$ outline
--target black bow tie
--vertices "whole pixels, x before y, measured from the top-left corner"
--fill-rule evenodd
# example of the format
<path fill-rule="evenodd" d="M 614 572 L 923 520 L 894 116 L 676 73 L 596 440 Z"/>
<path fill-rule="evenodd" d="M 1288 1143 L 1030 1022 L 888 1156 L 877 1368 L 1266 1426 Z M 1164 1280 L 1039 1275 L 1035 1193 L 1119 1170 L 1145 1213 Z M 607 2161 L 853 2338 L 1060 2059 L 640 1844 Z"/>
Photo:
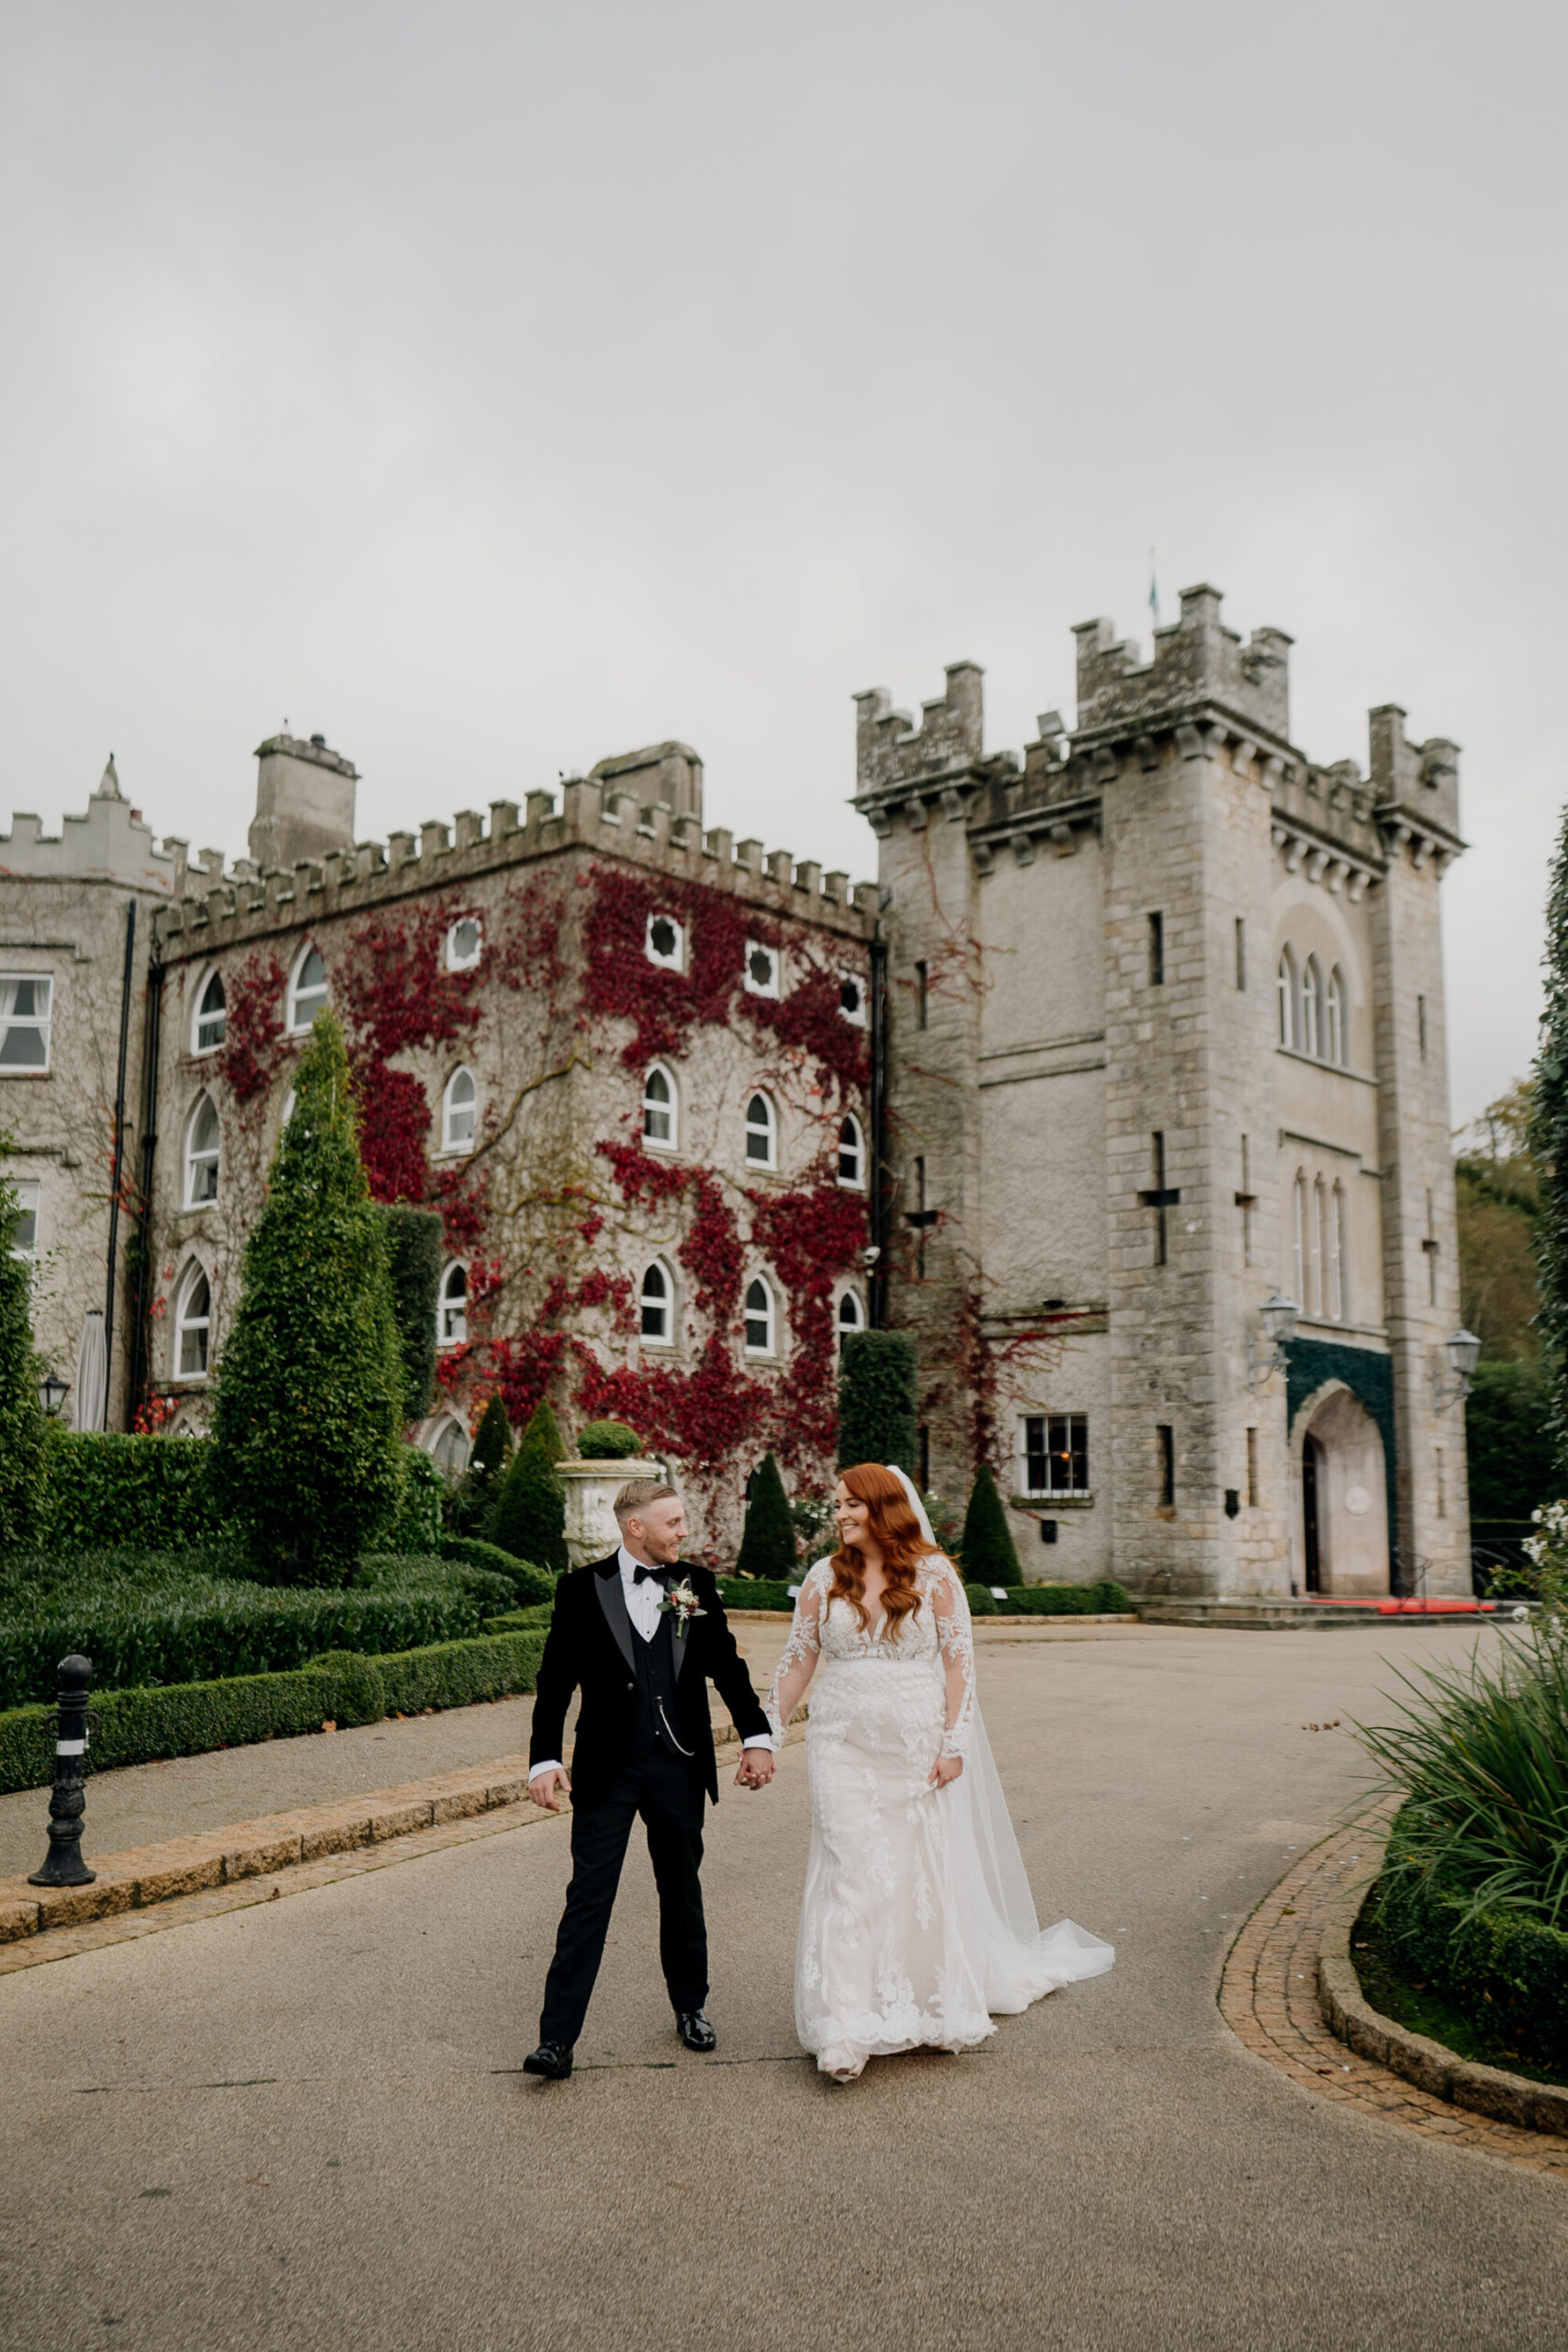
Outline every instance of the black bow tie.
<path fill-rule="evenodd" d="M 647 1578 L 667 1585 L 672 1572 L 665 1567 L 649 1566 L 639 1563 L 635 1567 L 634 1585 L 639 1585 Z"/>

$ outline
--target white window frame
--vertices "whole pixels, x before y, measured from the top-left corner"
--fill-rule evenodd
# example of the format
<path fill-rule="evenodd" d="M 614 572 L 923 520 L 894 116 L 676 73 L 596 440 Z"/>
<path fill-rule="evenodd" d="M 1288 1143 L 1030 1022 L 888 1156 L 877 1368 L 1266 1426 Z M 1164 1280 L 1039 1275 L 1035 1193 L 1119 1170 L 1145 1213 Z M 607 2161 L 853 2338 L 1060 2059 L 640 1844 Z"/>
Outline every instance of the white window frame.
<path fill-rule="evenodd" d="M 657 910 L 649 913 L 645 933 L 645 953 L 648 960 L 658 967 L 680 971 L 684 970 L 685 928 L 680 920 L 668 912 Z M 660 952 L 655 946 L 653 935 L 655 924 L 669 923 L 674 934 L 674 946 L 669 954 Z"/>
<path fill-rule="evenodd" d="M 645 1268 L 638 1294 L 640 1340 L 643 1347 L 673 1348 L 676 1344 L 675 1322 L 677 1292 L 673 1272 L 663 1258 L 656 1258 Z M 650 1313 L 663 1316 L 663 1330 L 649 1331 L 646 1318 Z M 649 1295 L 649 1283 L 656 1280 L 662 1284 L 662 1298 L 656 1293 Z"/>
<path fill-rule="evenodd" d="M 184 1381 L 207 1381 L 212 1369 L 212 1311 L 211 1277 L 199 1259 L 192 1259 L 182 1272 L 175 1296 L 173 1378 Z M 186 1367 L 186 1335 L 200 1334 L 199 1347 L 203 1361 L 196 1370 Z M 195 1317 L 189 1312 L 193 1295 L 198 1283 L 206 1286 L 206 1314 Z"/>
<path fill-rule="evenodd" d="M 194 1057 L 208 1057 L 219 1051 L 225 1041 L 227 1015 L 226 991 L 220 969 L 213 965 L 203 973 L 192 1001 L 189 1049 Z M 216 982 L 224 1001 L 216 1014 L 204 1017 L 202 1008 L 209 990 Z M 219 1035 L 204 1044 L 201 1032 L 216 1019 L 219 1028 Z"/>
<path fill-rule="evenodd" d="M 842 1188 L 863 1191 L 866 1188 L 864 1131 L 859 1117 L 852 1112 L 846 1113 L 840 1124 L 838 1149 L 839 1165 L 836 1182 Z M 853 1172 L 847 1175 L 843 1172 L 845 1157 L 852 1154 Z M 846 1128 L 853 1130 L 852 1142 L 846 1144 L 844 1137 Z"/>
<path fill-rule="evenodd" d="M 863 1027 L 868 1024 L 868 982 L 863 974 L 844 968 L 840 974 L 840 1016 L 852 1024 Z M 852 984 L 858 992 L 857 1007 L 852 1010 L 843 1003 L 843 989 L 848 984 Z"/>
<path fill-rule="evenodd" d="M 0 1079 L 37 1077 L 49 1074 L 51 1067 L 51 1035 L 53 1011 L 53 973 L 47 970 L 0 972 L 0 1050 L 4 1049 L 12 1031 L 36 1031 L 41 1039 L 42 1059 L 32 1064 L 0 1060 Z M 7 1009 L 16 1001 L 13 995 L 8 1001 L 6 992 L 28 984 L 42 990 L 42 1011 L 18 1016 Z"/>
<path fill-rule="evenodd" d="M 324 960 L 312 940 L 302 946 L 292 968 L 288 985 L 286 1023 L 289 1035 L 298 1035 L 309 1034 L 315 1013 L 331 1001 L 331 985 Z M 310 990 L 310 1007 L 304 1018 L 300 1018 L 300 981 L 306 964 L 313 953 L 322 964 L 323 983 L 320 990 Z"/>
<path fill-rule="evenodd" d="M 445 944 L 445 958 L 448 971 L 458 972 L 475 969 L 481 961 L 484 946 L 482 918 L 476 912 L 457 917 L 447 929 Z M 458 950 L 457 936 L 460 930 L 471 924 L 476 935 L 471 953 L 464 954 Z"/>
<path fill-rule="evenodd" d="M 772 1358 L 777 1355 L 778 1312 L 776 1300 L 773 1286 L 764 1274 L 759 1273 L 751 1278 L 743 1295 L 742 1313 L 744 1330 L 744 1352 L 750 1358 Z M 757 1321 L 764 1323 L 765 1340 L 761 1342 L 753 1341 L 750 1326 Z M 763 1306 L 761 1312 L 751 1305 L 752 1294 L 759 1289 L 762 1295 Z"/>
<path fill-rule="evenodd" d="M 478 1111 L 478 1085 L 473 1071 L 465 1066 L 454 1071 L 447 1080 L 442 1094 L 442 1130 L 441 1153 L 446 1156 L 469 1156 L 474 1149 L 477 1140 Z M 466 1139 L 456 1134 L 457 1121 L 467 1113 L 470 1129 Z M 470 1091 L 470 1099 L 464 1104 L 456 1100 L 456 1090 L 465 1080 Z"/>
<path fill-rule="evenodd" d="M 1348 1026 L 1348 998 L 1343 968 L 1337 964 L 1331 967 L 1325 985 L 1325 1058 L 1337 1067 L 1348 1068 L 1349 1064 Z"/>
<path fill-rule="evenodd" d="M 642 1095 L 643 1143 L 646 1149 L 672 1152 L 678 1149 L 680 1130 L 680 1098 L 676 1075 L 667 1063 L 656 1061 L 649 1065 L 645 1074 Z M 655 1077 L 661 1079 L 668 1090 L 668 1100 L 661 1102 L 650 1092 Z M 649 1119 L 661 1117 L 667 1122 L 668 1134 L 661 1137 L 651 1133 Z"/>
<path fill-rule="evenodd" d="M 1298 1035 L 1297 1005 L 1297 972 L 1294 956 L 1288 943 L 1281 949 L 1278 964 L 1277 983 L 1279 1016 L 1279 1045 L 1287 1049 L 1295 1050 Z"/>
<path fill-rule="evenodd" d="M 863 1331 L 867 1328 L 864 1305 L 858 1292 L 849 1287 L 840 1295 L 835 1312 L 836 1342 L 840 1346 L 845 1336 Z M 846 1307 L 853 1308 L 852 1316 L 847 1319 L 844 1311 Z"/>
<path fill-rule="evenodd" d="M 212 1206 L 219 1198 L 221 1185 L 222 1130 L 217 1106 L 209 1093 L 203 1090 L 197 1097 L 188 1114 L 184 1132 L 182 1205 L 187 1210 Z M 210 1112 L 217 1137 L 213 1147 L 197 1151 L 196 1145 L 197 1125 L 204 1110 Z M 211 1193 L 198 1193 L 201 1171 L 210 1165 L 212 1172 Z"/>
<path fill-rule="evenodd" d="M 778 1164 L 778 1117 L 776 1106 L 764 1090 L 758 1088 L 750 1091 L 747 1097 L 745 1114 L 745 1163 L 748 1168 L 766 1172 L 775 1171 Z M 753 1153 L 751 1147 L 753 1138 L 765 1136 L 766 1157 Z M 763 1104 L 766 1115 L 764 1122 L 754 1122 L 752 1115 L 753 1105 L 759 1102 Z"/>
<path fill-rule="evenodd" d="M 40 1262 L 40 1233 L 42 1204 L 42 1183 L 40 1179 L 17 1178 L 12 1180 L 22 1216 L 31 1215 L 33 1230 L 30 1243 L 13 1243 L 11 1255 L 25 1263 L 35 1266 Z"/>
<path fill-rule="evenodd" d="M 782 995 L 782 957 L 779 950 L 754 940 L 747 940 L 743 959 L 743 986 L 745 992 L 763 998 L 777 999 Z M 761 979 L 753 972 L 753 959 L 760 959 L 766 965 L 766 971 Z"/>
<path fill-rule="evenodd" d="M 1089 1413 L 1070 1408 L 1064 1409 L 1050 1408 L 1019 1416 L 1018 1433 L 1021 1491 L 1033 1500 L 1060 1500 L 1085 1497 L 1092 1493 L 1092 1460 L 1089 1451 Z M 1086 1483 L 1037 1486 L 1031 1484 L 1028 1423 L 1032 1420 L 1046 1423 L 1044 1461 L 1049 1464 L 1056 1458 L 1051 1448 L 1051 1421 L 1066 1421 L 1067 1451 L 1069 1464 L 1076 1451 L 1071 1423 L 1083 1423 L 1082 1451 L 1086 1470 Z"/>
<path fill-rule="evenodd" d="M 1324 1002 L 1321 967 L 1314 953 L 1308 956 L 1303 967 L 1299 999 L 1300 1017 L 1299 1050 L 1315 1060 L 1324 1058 Z"/>
<path fill-rule="evenodd" d="M 468 1344 L 468 1285 L 467 1266 L 460 1261 L 452 1260 L 444 1267 L 438 1286 L 436 1312 L 437 1348 L 446 1350 Z M 461 1285 L 460 1291 L 454 1293 L 451 1286 L 455 1275 Z"/>

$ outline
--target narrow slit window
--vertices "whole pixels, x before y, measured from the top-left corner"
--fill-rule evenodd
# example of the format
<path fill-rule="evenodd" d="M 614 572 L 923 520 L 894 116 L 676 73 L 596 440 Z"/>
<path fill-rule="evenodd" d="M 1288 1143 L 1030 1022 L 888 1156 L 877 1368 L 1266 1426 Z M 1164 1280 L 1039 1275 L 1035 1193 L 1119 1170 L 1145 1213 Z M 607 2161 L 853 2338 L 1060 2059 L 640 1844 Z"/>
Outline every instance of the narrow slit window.
<path fill-rule="evenodd" d="M 1416 1000 L 1417 1012 L 1417 1035 L 1419 1058 L 1424 1063 L 1427 1058 L 1427 1001 L 1424 995 L 1418 995 Z"/>
<path fill-rule="evenodd" d="M 1174 1429 L 1171 1424 L 1156 1425 L 1157 1454 L 1160 1508 L 1168 1510 L 1176 1507 Z"/>
<path fill-rule="evenodd" d="M 1256 1426 L 1248 1425 L 1246 1433 L 1247 1480 L 1248 1508 L 1258 1509 L 1259 1499 L 1258 1431 Z"/>
<path fill-rule="evenodd" d="M 1238 993 L 1247 990 L 1247 930 L 1245 919 L 1238 917 L 1235 921 L 1235 985 Z"/>
<path fill-rule="evenodd" d="M 929 1007 L 929 970 L 926 961 L 919 961 L 915 965 L 917 1012 L 917 1027 L 923 1032 L 928 1027 Z"/>
<path fill-rule="evenodd" d="M 1163 912 L 1151 911 L 1148 916 L 1148 980 L 1150 986 L 1163 986 L 1165 976 L 1164 928 Z"/>

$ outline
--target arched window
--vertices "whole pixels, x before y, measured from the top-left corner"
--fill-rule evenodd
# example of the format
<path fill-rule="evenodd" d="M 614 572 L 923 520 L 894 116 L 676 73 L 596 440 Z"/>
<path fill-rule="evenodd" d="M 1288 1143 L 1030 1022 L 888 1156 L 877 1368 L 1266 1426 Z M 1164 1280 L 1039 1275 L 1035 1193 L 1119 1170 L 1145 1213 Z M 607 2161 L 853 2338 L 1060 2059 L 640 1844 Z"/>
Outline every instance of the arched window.
<path fill-rule="evenodd" d="M 211 1313 L 210 1285 L 201 1264 L 193 1261 L 181 1284 L 175 1306 L 175 1375 L 180 1378 L 205 1378 L 209 1373 Z"/>
<path fill-rule="evenodd" d="M 468 1283 L 466 1270 L 461 1263 L 454 1261 L 446 1267 L 442 1276 L 438 1293 L 437 1319 L 438 1346 L 452 1347 L 466 1343 L 468 1337 L 467 1311 Z"/>
<path fill-rule="evenodd" d="M 1303 1172 L 1298 1170 L 1294 1180 L 1292 1200 L 1293 1295 L 1302 1313 L 1309 1312 L 1306 1288 L 1307 1236 L 1306 1231 L 1307 1209 L 1306 1183 Z"/>
<path fill-rule="evenodd" d="M 840 1299 L 837 1318 L 840 1342 L 846 1334 L 862 1331 L 864 1328 L 864 1314 L 859 1295 L 852 1291 L 846 1291 Z"/>
<path fill-rule="evenodd" d="M 649 1067 L 645 1078 L 643 1099 L 643 1129 L 645 1141 L 655 1148 L 674 1149 L 678 1142 L 678 1098 L 673 1076 L 664 1065 L 656 1063 Z"/>
<path fill-rule="evenodd" d="M 1324 1052 L 1326 1059 L 1337 1066 L 1346 1067 L 1349 1065 L 1348 1000 L 1344 974 L 1337 965 L 1330 972 L 1325 985 Z"/>
<path fill-rule="evenodd" d="M 1297 1044 L 1296 989 L 1296 968 L 1292 953 L 1288 944 L 1281 952 L 1278 970 L 1279 1045 L 1292 1049 Z"/>
<path fill-rule="evenodd" d="M 1315 956 L 1309 956 L 1303 970 L 1300 998 L 1300 1023 L 1297 1042 L 1300 1052 L 1314 1057 L 1320 1057 L 1323 1052 L 1323 989 L 1321 970 Z"/>
<path fill-rule="evenodd" d="M 753 941 L 747 944 L 744 958 L 744 986 L 747 992 L 775 999 L 781 994 L 781 964 L 778 950 Z"/>
<path fill-rule="evenodd" d="M 1336 1320 L 1342 1319 L 1341 1229 L 1339 1213 L 1342 1195 L 1337 1184 L 1330 1193 L 1320 1183 L 1318 1203 L 1323 1236 L 1324 1290 L 1323 1309 L 1325 1317 Z"/>
<path fill-rule="evenodd" d="M 669 914 L 654 913 L 648 916 L 645 941 L 645 952 L 649 961 L 661 967 L 678 970 L 683 968 L 684 933 L 682 925 Z"/>
<path fill-rule="evenodd" d="M 186 1141 L 185 1206 L 193 1208 L 217 1200 L 219 1190 L 220 1150 L 220 1133 L 218 1114 L 210 1097 L 204 1093 L 198 1097 L 187 1122 Z"/>
<path fill-rule="evenodd" d="M 840 1125 L 839 1142 L 838 1183 L 845 1187 L 863 1188 L 864 1182 L 864 1151 L 863 1132 L 858 1119 L 852 1114 L 846 1115 Z"/>
<path fill-rule="evenodd" d="M 674 1345 L 674 1283 L 669 1268 L 660 1261 L 655 1260 L 645 1272 L 640 1291 L 640 1324 L 642 1340 L 649 1344 L 669 1347 Z"/>
<path fill-rule="evenodd" d="M 460 1421 L 449 1417 L 444 1422 L 429 1448 L 430 1456 L 439 1469 L 452 1476 L 459 1476 L 467 1465 L 470 1451 L 469 1439 Z"/>
<path fill-rule="evenodd" d="M 762 1277 L 757 1277 L 750 1283 L 745 1294 L 744 1306 L 745 1351 L 748 1355 L 772 1355 L 775 1353 L 775 1306 L 771 1286 Z"/>
<path fill-rule="evenodd" d="M 1331 1316 L 1329 1203 L 1326 1188 L 1320 1177 L 1314 1182 L 1313 1190 L 1312 1248 L 1313 1306 L 1320 1318 Z"/>
<path fill-rule="evenodd" d="M 479 961 L 483 944 L 481 922 L 477 916 L 467 916 L 454 922 L 446 933 L 446 958 L 448 970 L 460 971 L 475 968 Z"/>
<path fill-rule="evenodd" d="M 298 962 L 288 989 L 287 1023 L 290 1033 L 309 1030 L 316 1014 L 328 1001 L 328 983 L 324 962 L 313 944 L 304 950 Z"/>
<path fill-rule="evenodd" d="M 477 1088 L 473 1074 L 466 1069 L 457 1069 L 448 1080 L 443 1094 L 442 1112 L 442 1150 L 446 1153 L 467 1153 L 472 1150 L 475 1138 Z"/>
<path fill-rule="evenodd" d="M 746 1113 L 746 1160 L 752 1166 L 771 1170 L 776 1167 L 776 1115 L 770 1099 L 760 1091 L 749 1098 Z"/>
<path fill-rule="evenodd" d="M 224 1041 L 226 1031 L 226 996 L 221 975 L 214 969 L 208 977 L 198 991 L 194 1010 L 191 1051 L 197 1055 L 215 1051 Z"/>
<path fill-rule="evenodd" d="M 1349 1242 L 1347 1197 L 1343 1186 L 1337 1183 L 1334 1189 L 1333 1207 L 1338 1296 L 1337 1313 L 1339 1319 L 1349 1322 L 1352 1314 Z"/>

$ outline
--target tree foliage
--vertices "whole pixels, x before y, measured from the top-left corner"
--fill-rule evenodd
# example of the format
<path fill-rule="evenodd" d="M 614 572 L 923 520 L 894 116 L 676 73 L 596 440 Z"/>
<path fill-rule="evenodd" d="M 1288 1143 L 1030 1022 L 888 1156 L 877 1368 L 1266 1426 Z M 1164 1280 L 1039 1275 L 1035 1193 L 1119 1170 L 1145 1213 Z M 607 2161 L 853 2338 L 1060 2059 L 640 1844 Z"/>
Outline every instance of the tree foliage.
<path fill-rule="evenodd" d="M 767 1579 L 792 1578 L 796 1566 L 796 1544 L 790 1506 L 774 1456 L 768 1453 L 756 1472 L 747 1505 L 744 1530 L 736 1565 L 736 1574 Z"/>
<path fill-rule="evenodd" d="M 437 1296 L 445 1248 L 443 1224 L 439 1212 L 400 1202 L 379 1209 L 386 1237 L 393 1300 L 405 1373 L 404 1419 L 411 1424 L 423 1419 L 430 1408 L 435 1376 Z"/>
<path fill-rule="evenodd" d="M 321 1012 L 297 1069 L 295 1114 L 283 1131 L 265 1206 L 245 1247 L 241 1300 L 217 1373 L 212 1480 L 220 1512 L 238 1524 L 256 1559 L 290 1582 L 344 1583 L 357 1554 L 394 1521 L 402 1499 L 405 1365 L 395 1316 L 384 1226 L 370 1198 L 357 1144 L 355 1114 L 342 1033 L 331 1012 Z"/>
<path fill-rule="evenodd" d="M 1005 1510 L 988 1465 L 980 1464 L 970 1496 L 959 1548 L 964 1581 L 986 1586 L 1018 1586 L 1024 1578 Z"/>
<path fill-rule="evenodd" d="M 42 1506 L 47 1422 L 39 1402 L 39 1369 L 31 1337 L 31 1264 L 13 1254 L 14 1237 L 21 1205 L 14 1184 L 0 1168 L 0 1551 L 16 1550 L 33 1541 L 38 1532 Z"/>
<path fill-rule="evenodd" d="M 1552 867 L 1547 910 L 1546 1000 L 1528 1125 L 1528 1142 L 1540 1172 L 1540 1205 L 1537 1225 L 1537 1248 L 1541 1293 L 1539 1323 L 1551 1390 L 1551 1428 L 1557 1456 L 1560 1484 L 1568 1479 L 1568 821 L 1566 818 Z"/>
<path fill-rule="evenodd" d="M 566 1452 L 548 1400 L 540 1400 L 517 1445 L 487 1532 L 489 1540 L 517 1557 L 558 1574 L 569 1566 L 564 1532 L 564 1495 L 555 1466 Z"/>
<path fill-rule="evenodd" d="M 914 1340 L 906 1334 L 884 1330 L 845 1334 L 841 1346 L 839 1399 L 839 1466 L 842 1469 L 866 1461 L 898 1466 L 912 1477 L 918 1476 L 917 1356 Z"/>
<path fill-rule="evenodd" d="M 1532 1085 L 1525 1080 L 1490 1105 L 1465 1133 L 1455 1162 L 1461 1321 L 1481 1339 L 1483 1363 L 1539 1363 L 1542 1343 L 1537 1320 L 1540 1300 L 1536 1244 L 1542 1172 L 1529 1141 Z"/>
<path fill-rule="evenodd" d="M 1556 1490 L 1554 1447 L 1549 1427 L 1550 1385 L 1540 1365 L 1522 1362 L 1482 1363 L 1477 1367 L 1465 1411 L 1470 1508 L 1472 1528 L 1489 1522 L 1527 1521 L 1537 1506 L 1553 1499 Z"/>

